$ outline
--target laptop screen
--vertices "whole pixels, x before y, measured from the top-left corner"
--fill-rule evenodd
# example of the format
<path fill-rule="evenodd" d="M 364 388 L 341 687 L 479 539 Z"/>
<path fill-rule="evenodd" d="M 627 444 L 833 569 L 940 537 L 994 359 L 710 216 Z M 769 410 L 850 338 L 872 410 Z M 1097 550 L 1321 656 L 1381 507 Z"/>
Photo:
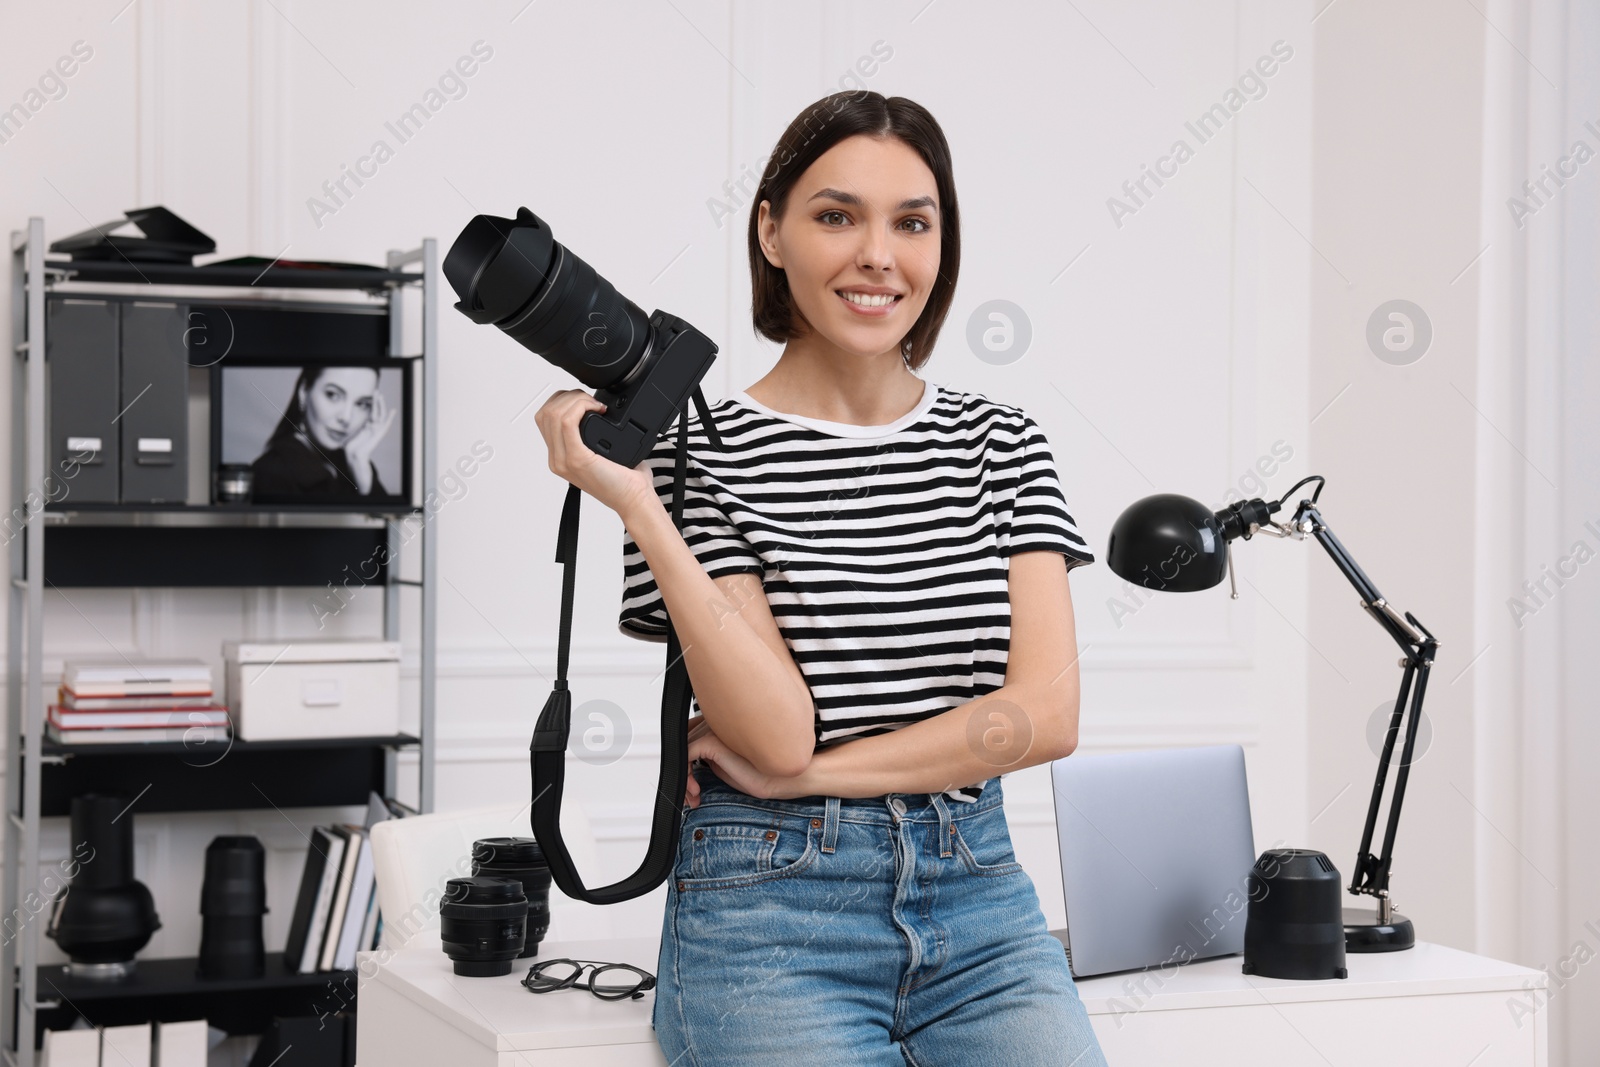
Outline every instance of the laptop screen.
<path fill-rule="evenodd" d="M 1052 779 L 1067 921 L 1065 931 L 1052 931 L 1067 947 L 1073 974 L 1078 977 L 1180 963 L 1243 951 L 1250 873 L 1255 857 L 1243 748 L 1235 744 L 1068 757 L 1052 763 Z"/>

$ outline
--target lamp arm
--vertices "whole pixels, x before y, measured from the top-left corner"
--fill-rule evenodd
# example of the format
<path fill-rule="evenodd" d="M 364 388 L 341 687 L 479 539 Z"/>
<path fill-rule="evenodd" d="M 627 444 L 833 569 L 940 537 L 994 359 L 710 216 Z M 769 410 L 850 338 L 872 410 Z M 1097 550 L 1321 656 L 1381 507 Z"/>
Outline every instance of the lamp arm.
<path fill-rule="evenodd" d="M 1312 501 L 1302 500 L 1290 525 L 1296 533 L 1313 535 L 1359 593 L 1361 606 L 1378 621 L 1402 649 L 1402 679 L 1386 733 L 1349 893 L 1374 895 L 1379 901 L 1379 919 L 1386 922 L 1393 911 L 1389 896 L 1389 878 L 1393 846 L 1415 746 L 1428 677 L 1439 642 L 1409 611 L 1401 618 L 1386 601 L 1326 524 Z M 1370 851 L 1394 746 L 1403 722 L 1405 732 L 1401 762 L 1397 771 L 1380 857 Z"/>
<path fill-rule="evenodd" d="M 1409 613 L 1403 619 L 1390 607 L 1375 585 L 1356 563 L 1339 540 L 1326 525 L 1318 509 L 1308 501 L 1302 501 L 1290 526 L 1302 534 L 1309 533 L 1316 538 L 1359 594 L 1361 606 L 1379 622 L 1403 650 L 1409 654 L 1432 635 L 1425 637 Z"/>

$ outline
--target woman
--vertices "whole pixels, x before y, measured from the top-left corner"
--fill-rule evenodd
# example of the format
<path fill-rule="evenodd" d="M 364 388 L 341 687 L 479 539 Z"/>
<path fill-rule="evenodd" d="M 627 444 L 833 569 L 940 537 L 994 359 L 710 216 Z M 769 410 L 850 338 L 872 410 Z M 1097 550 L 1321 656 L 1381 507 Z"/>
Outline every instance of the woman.
<path fill-rule="evenodd" d="M 346 367 L 309 365 L 300 372 L 289 405 L 260 456 L 252 464 L 254 501 L 271 503 L 388 497 L 370 457 L 387 433 L 397 412 L 390 409 L 379 387 L 379 369 L 372 367 Z"/>
<path fill-rule="evenodd" d="M 1094 561 L 1066 509 L 1046 439 L 1024 411 L 918 378 L 952 301 L 959 263 L 958 213 L 948 148 L 937 122 L 915 102 L 865 92 L 834 94 L 801 114 L 782 137 L 755 198 L 748 235 L 756 330 L 787 347 L 768 376 L 711 409 L 725 450 L 715 452 L 696 417 L 687 424 L 690 456 L 681 534 L 669 513 L 675 431 L 632 471 L 594 455 L 578 438 L 578 419 L 604 406 L 580 389 L 554 393 L 536 416 L 555 472 L 616 510 L 626 526 L 622 632 L 662 642 L 669 611 L 700 707 L 690 731 L 694 769 L 665 911 L 653 1023 L 667 1061 L 677 1064 L 1104 1065 L 1060 944 L 1048 931 L 1034 887 L 1012 852 L 997 774 L 1062 758 L 1076 746 L 1078 684 L 1068 569 Z"/>

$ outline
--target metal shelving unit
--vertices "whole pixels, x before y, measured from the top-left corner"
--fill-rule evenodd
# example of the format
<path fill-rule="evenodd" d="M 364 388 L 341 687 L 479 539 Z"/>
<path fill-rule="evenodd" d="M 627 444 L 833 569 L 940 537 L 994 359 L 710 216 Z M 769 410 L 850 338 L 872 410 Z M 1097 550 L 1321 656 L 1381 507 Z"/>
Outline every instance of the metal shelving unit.
<path fill-rule="evenodd" d="M 278 807 L 323 806 L 363 802 L 369 786 L 392 796 L 400 748 L 417 748 L 419 810 L 433 810 L 436 665 L 437 540 L 422 506 L 328 509 L 292 506 L 40 504 L 48 460 L 46 433 L 46 292 L 127 299 L 126 294 L 80 289 L 82 283 L 154 284 L 168 300 L 173 287 L 365 290 L 388 317 L 388 355 L 418 359 L 421 382 L 418 499 L 425 504 L 436 491 L 437 427 L 438 250 L 432 237 L 411 251 L 389 251 L 384 269 L 324 271 L 47 260 L 43 218 L 31 217 L 26 231 L 12 231 L 12 503 L 0 527 L 7 535 L 8 601 L 6 816 L 0 951 L 0 1056 L 14 1067 L 34 1067 L 40 1026 L 71 1011 L 55 993 L 41 997 L 41 981 L 59 987 L 63 968 L 38 965 L 38 944 L 50 906 L 28 883 L 38 869 L 40 817 L 62 814 L 64 802 L 88 781 L 103 789 L 130 775 L 154 783 L 140 811 L 241 810 L 263 806 L 240 789 L 218 789 L 216 777 L 201 781 L 183 743 L 68 747 L 44 738 L 43 597 L 45 583 L 71 587 L 321 585 L 307 576 L 344 554 L 384 545 L 382 637 L 400 640 L 402 587 L 420 591 L 419 736 L 256 743 L 233 741 L 227 757 L 249 764 L 251 780 L 273 780 Z M 111 1022 L 140 1017 L 159 988 L 199 997 L 225 1018 L 256 1019 L 260 1008 L 335 976 L 292 975 L 278 964 L 260 980 L 209 984 L 185 978 L 187 960 L 145 960 L 125 989 L 104 985 L 82 999 L 82 1010 Z M 413 286 L 421 288 L 421 353 L 402 351 L 404 295 Z M 420 517 L 420 579 L 401 578 L 402 523 Z M 252 550 L 230 558 L 254 562 L 229 566 L 221 553 L 208 565 L 183 554 L 208 541 Z M 127 552 L 130 540 L 141 540 L 149 552 Z M 301 302 L 284 297 L 271 303 L 286 308 Z"/>

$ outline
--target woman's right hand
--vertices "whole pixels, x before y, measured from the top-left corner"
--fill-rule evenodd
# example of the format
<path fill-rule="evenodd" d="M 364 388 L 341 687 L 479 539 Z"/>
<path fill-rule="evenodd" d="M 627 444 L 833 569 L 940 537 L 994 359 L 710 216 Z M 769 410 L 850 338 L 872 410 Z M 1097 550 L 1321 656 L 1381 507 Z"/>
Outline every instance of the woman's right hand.
<path fill-rule="evenodd" d="M 644 461 L 631 469 L 597 454 L 584 443 L 579 432 L 579 422 L 589 411 L 604 411 L 607 407 L 590 394 L 580 389 L 567 389 L 554 392 L 536 413 L 535 420 L 547 446 L 551 471 L 609 507 L 620 515 L 641 502 L 656 499 L 652 473 Z"/>
<path fill-rule="evenodd" d="M 691 808 L 697 808 L 700 803 L 701 788 L 693 773 L 695 761 L 690 761 L 684 803 Z M 691 716 L 688 721 L 687 740 L 692 742 L 711 729 L 705 724 L 703 715 Z"/>

